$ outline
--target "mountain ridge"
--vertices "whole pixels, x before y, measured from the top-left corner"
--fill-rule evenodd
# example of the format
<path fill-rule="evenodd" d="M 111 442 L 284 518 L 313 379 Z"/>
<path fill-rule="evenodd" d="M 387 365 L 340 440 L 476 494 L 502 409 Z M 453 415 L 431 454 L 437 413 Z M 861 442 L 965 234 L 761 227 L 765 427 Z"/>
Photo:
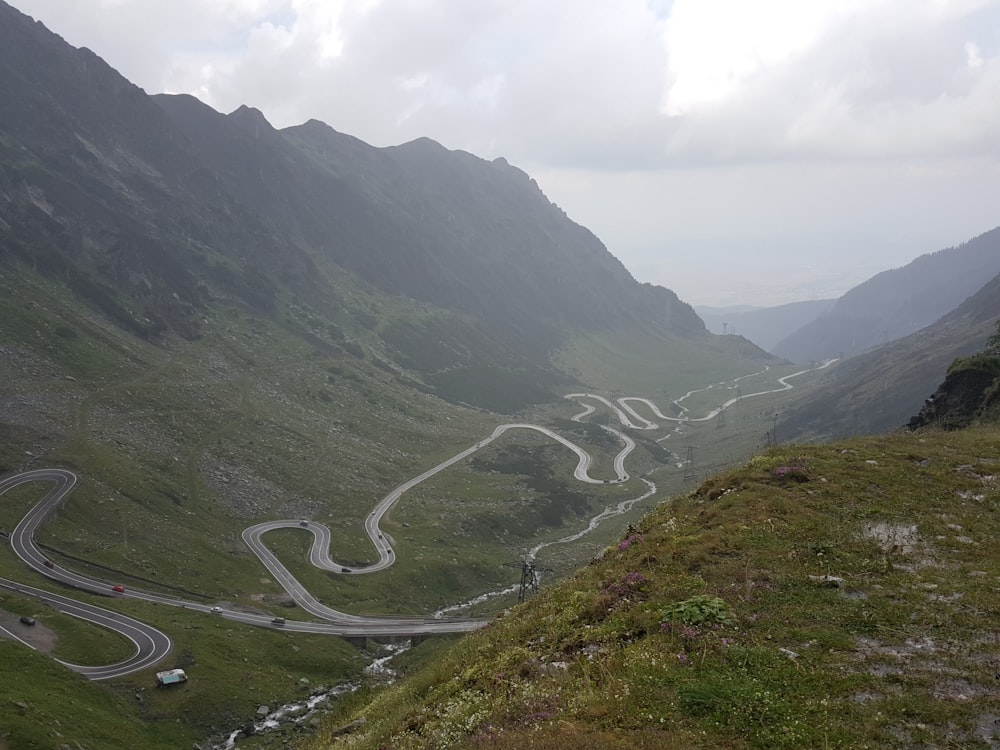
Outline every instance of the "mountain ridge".
<path fill-rule="evenodd" d="M 985 232 L 959 245 L 920 256 L 905 266 L 882 272 L 850 290 L 837 300 L 832 310 L 804 326 L 774 346 L 773 353 L 788 359 L 801 362 L 832 357 L 854 356 L 925 327 L 948 313 L 981 288 L 984 282 L 1000 272 L 1000 227 Z"/>
<path fill-rule="evenodd" d="M 730 333 L 742 335 L 767 351 L 773 350 L 777 344 L 803 326 L 831 309 L 836 303 L 835 298 L 824 300 L 808 300 L 767 307 L 740 306 L 729 308 L 719 308 L 707 306 L 696 306 L 695 309 L 705 322 L 708 329 L 715 333 Z"/>
<path fill-rule="evenodd" d="M 223 115 L 188 95 L 146 95 L 90 51 L 76 49 L 5 3 L 0 5 L 0 65 L 5 106 L 0 116 L 0 199 L 6 207 L 0 253 L 65 284 L 118 325 L 153 342 L 174 335 L 197 339 L 207 310 L 219 304 L 236 304 L 279 321 L 291 331 L 333 352 L 348 347 L 404 370 L 447 398 L 508 411 L 551 398 L 576 379 L 556 365 L 553 357 L 578 335 L 651 335 L 665 352 L 679 340 L 711 340 L 694 310 L 669 289 L 639 283 L 591 232 L 568 218 L 524 171 L 499 158 L 491 162 L 424 139 L 379 149 L 316 121 L 278 130 L 258 110 L 245 105 Z M 356 300 L 370 292 L 395 298 L 391 304 L 356 310 Z M 486 368 L 511 382 L 507 392 L 479 386 Z M 741 358 L 749 351 L 721 343 L 713 356 Z M 400 313 L 411 303 L 433 306 L 415 316 Z M 484 366 L 470 365 L 475 352 Z"/>

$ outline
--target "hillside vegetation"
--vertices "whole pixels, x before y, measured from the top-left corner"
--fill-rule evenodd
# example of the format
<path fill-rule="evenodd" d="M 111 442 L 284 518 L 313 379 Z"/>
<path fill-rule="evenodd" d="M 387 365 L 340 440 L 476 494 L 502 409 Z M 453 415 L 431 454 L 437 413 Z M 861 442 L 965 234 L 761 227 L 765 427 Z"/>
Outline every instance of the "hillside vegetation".
<path fill-rule="evenodd" d="M 778 431 L 796 441 L 814 441 L 891 431 L 902 427 L 919 410 L 922 403 L 940 384 L 945 371 L 956 359 L 969 357 L 980 351 L 995 330 L 995 322 L 1000 316 L 1000 275 L 995 275 L 960 305 L 929 326 L 872 352 L 837 363 L 814 391 L 796 399 L 782 415 Z"/>
<path fill-rule="evenodd" d="M 996 747 L 1000 742 L 1000 661 L 997 652 L 1000 509 L 1000 429 L 993 425 L 947 433 L 933 431 L 854 440 L 821 447 L 779 446 L 704 483 L 697 491 L 661 504 L 595 562 L 460 642 L 454 650 L 393 688 L 348 704 L 323 735 L 301 746 L 310 750 L 338 748 L 828 748 Z"/>
<path fill-rule="evenodd" d="M 379 150 L 316 121 L 277 131 L 252 107 L 221 114 L 188 96 L 148 96 L 88 50 L 75 48 L 0 1 L 0 475 L 53 465 L 77 471 L 81 482 L 37 537 L 50 559 L 103 581 L 273 617 L 296 616 L 295 604 L 242 541 L 241 531 L 258 520 L 307 519 L 328 525 L 336 558 L 361 567 L 375 558 L 362 526 L 379 497 L 516 419 L 551 426 L 594 453 L 594 484 L 573 479 L 575 456 L 538 434 L 512 433 L 418 487 L 384 521 L 400 563 L 376 576 L 328 575 L 309 565 L 300 528 L 268 534 L 273 551 L 318 599 L 355 614 L 421 615 L 511 586 L 522 550 L 577 532 L 606 508 L 691 487 L 696 475 L 741 462 L 774 428 L 791 392 L 777 384 L 797 370 L 737 336 L 710 336 L 693 310 L 668 289 L 638 283 L 590 232 L 572 221 L 521 170 L 422 140 Z M 990 558 L 974 563 L 992 533 L 994 432 L 854 443 L 835 449 L 778 449 L 664 506 L 640 524 L 642 505 L 544 559 L 555 577 L 589 559 L 630 521 L 637 524 L 596 563 L 446 653 L 443 639 L 415 648 L 411 661 L 435 659 L 435 666 L 389 693 L 363 691 L 343 704 L 338 726 L 318 746 L 596 746 L 781 744 L 829 737 L 831 745 L 882 736 L 873 728 L 851 729 L 842 714 L 918 717 L 888 729 L 971 740 L 990 716 L 970 706 L 996 697 L 984 687 L 987 644 L 970 622 L 992 622 L 986 589 L 998 574 Z M 42 653 L 0 642 L 0 745 L 33 749 L 205 746 L 248 722 L 263 704 L 284 704 L 318 685 L 358 679 L 368 658 L 344 640 L 241 625 L 211 613 L 76 593 L 163 628 L 175 647 L 161 665 L 98 685 L 75 678 L 50 658 L 108 663 L 128 655 L 129 643 L 15 591 L 3 590 L 0 619 L 15 625 L 29 613 Z M 606 410 L 582 425 L 564 394 L 581 389 L 652 398 L 673 413 L 704 415 L 731 401 L 717 419 L 633 432 L 628 481 L 613 482 L 612 460 L 620 444 L 601 429 Z M 12 530 L 45 490 L 28 484 L 2 497 L 0 531 Z M 0 577 L 55 589 L 2 545 Z M 183 666 L 192 679 L 177 690 L 152 690 L 153 670 Z M 926 646 L 905 646 L 909 638 L 931 638 L 934 661 L 963 674 L 932 671 Z M 509 596 L 461 612 L 486 616 L 514 600 Z M 867 673 L 891 662 L 889 649 L 913 673 Z M 879 524 L 905 529 L 898 545 L 882 540 Z M 957 641 L 929 627 L 944 621 L 959 627 Z M 809 575 L 844 577 L 839 589 Z"/>
<path fill-rule="evenodd" d="M 612 477 L 611 460 L 619 446 L 594 425 L 578 425 L 563 394 L 585 388 L 638 393 L 666 404 L 692 389 L 720 383 L 718 391 L 691 398 L 691 408 L 709 410 L 723 400 L 721 384 L 778 363 L 745 340 L 709 335 L 693 310 L 668 289 L 638 283 L 596 237 L 555 206 L 527 174 L 501 159 L 489 161 L 424 140 L 378 149 L 315 121 L 278 131 L 250 106 L 223 115 L 188 96 L 148 96 L 87 49 L 77 49 L 0 0 L 0 475 L 54 465 L 76 471 L 81 482 L 37 539 L 54 562 L 108 582 L 294 620 L 294 602 L 245 546 L 240 533 L 256 521 L 309 518 L 331 528 L 333 556 L 361 566 L 374 558 L 362 524 L 376 502 L 393 488 L 464 450 L 513 418 L 555 426 L 593 451 L 597 476 Z M 645 434 L 629 460 L 630 483 L 580 485 L 573 477 L 573 454 L 538 435 L 513 433 L 415 489 L 384 523 L 400 562 L 378 576 L 325 575 L 307 563 L 305 534 L 287 531 L 269 533 L 266 542 L 318 599 L 357 614 L 422 615 L 510 585 L 517 573 L 505 566 L 529 547 L 579 531 L 595 514 L 648 491 L 637 475 L 654 475 L 659 487 L 683 482 L 675 455 Z M 340 638 L 307 638 L 125 599 L 106 604 L 164 629 L 175 647 L 160 668 L 186 667 L 192 679 L 180 691 L 151 691 L 153 669 L 101 684 L 67 681 L 62 668 L 30 669 L 41 654 L 6 657 L 23 645 L 0 643 L 0 704 L 20 706 L 2 741 L 18 747 L 113 747 L 102 728 L 118 709 L 136 733 L 122 734 L 121 747 L 191 746 L 247 723 L 259 707 L 300 697 L 301 683 L 355 679 L 367 660 Z M 129 644 L 15 593 L 0 594 L 0 618 L 34 615 L 51 657 L 112 662 L 127 656 Z M 9 532 L 40 497 L 41 485 L 26 485 L 2 497 L 0 531 Z M 0 546 L 0 576 L 43 588 L 54 585 L 27 571 L 7 546 Z M 719 464 L 748 451 L 733 429 L 728 444 L 702 450 L 698 461 Z M 590 556 L 590 548 L 562 544 L 547 563 L 561 574 Z M 625 517 L 603 525 L 586 543 L 602 547 Z M 764 417 L 746 410 L 740 427 L 755 435 Z M 764 389 L 793 368 L 777 366 L 759 381 Z M 32 671 L 32 690 L 19 691 L 20 671 Z M 81 698 L 64 701 L 60 680 Z M 72 733 L 53 721 L 62 715 L 73 721 Z"/>

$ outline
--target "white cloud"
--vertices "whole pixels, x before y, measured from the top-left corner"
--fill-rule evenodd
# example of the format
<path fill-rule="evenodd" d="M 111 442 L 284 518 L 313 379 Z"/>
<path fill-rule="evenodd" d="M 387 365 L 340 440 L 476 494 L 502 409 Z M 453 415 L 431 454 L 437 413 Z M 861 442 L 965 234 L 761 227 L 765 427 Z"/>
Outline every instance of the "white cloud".
<path fill-rule="evenodd" d="M 759 45 L 752 33 L 757 26 L 747 18 L 736 18 L 750 29 L 741 50 L 737 45 L 728 69 L 750 58 L 745 50 L 754 49 L 760 53 L 728 79 L 728 89 L 707 87 L 705 96 L 686 95 L 673 106 L 683 124 L 668 150 L 670 157 L 686 163 L 692 156 L 702 160 L 751 161 L 794 158 L 831 159 L 861 159 L 921 156 L 946 158 L 971 152 L 1000 154 L 1000 139 L 987 137 L 1000 123 L 1000 110 L 993 103 L 1000 100 L 1000 80 L 992 73 L 998 61 L 997 39 L 976 16 L 984 11 L 983 5 L 933 2 L 802 3 L 815 12 L 803 13 L 781 36 L 773 32 Z M 969 33 L 978 33 L 991 44 L 990 54 L 979 52 L 983 75 L 969 76 Z M 774 3 L 775 14 L 762 19 L 784 30 L 787 17 Z M 697 69 L 696 55 L 679 70 Z M 998 20 L 997 4 L 991 2 L 991 19 Z M 709 32 L 707 18 L 699 21 Z"/>
<path fill-rule="evenodd" d="M 663 33 L 669 57 L 670 82 L 662 109 L 669 115 L 682 115 L 706 104 L 727 99 L 757 72 L 782 63 L 811 46 L 837 15 L 841 15 L 862 4 L 862 0 L 808 0 L 757 0 L 751 3 L 740 0 L 675 0 Z"/>
<path fill-rule="evenodd" d="M 966 42 L 965 47 L 967 65 L 972 71 L 983 67 L 984 61 L 979 47 L 980 46 L 973 42 Z"/>

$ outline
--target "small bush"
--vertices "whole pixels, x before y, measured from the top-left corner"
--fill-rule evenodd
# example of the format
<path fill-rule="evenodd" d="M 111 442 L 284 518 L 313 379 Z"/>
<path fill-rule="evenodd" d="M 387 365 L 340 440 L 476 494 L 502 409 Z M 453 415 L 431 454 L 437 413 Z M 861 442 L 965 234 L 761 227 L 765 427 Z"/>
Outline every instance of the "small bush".
<path fill-rule="evenodd" d="M 804 467 L 796 465 L 791 466 L 778 466 L 772 472 L 772 476 L 776 479 L 783 481 L 806 482 L 810 480 Z"/>
<path fill-rule="evenodd" d="M 665 608 L 660 612 L 661 622 L 678 622 L 685 625 L 694 626 L 708 624 L 730 624 L 733 620 L 732 615 L 727 605 L 721 598 L 704 595 L 698 595 Z"/>

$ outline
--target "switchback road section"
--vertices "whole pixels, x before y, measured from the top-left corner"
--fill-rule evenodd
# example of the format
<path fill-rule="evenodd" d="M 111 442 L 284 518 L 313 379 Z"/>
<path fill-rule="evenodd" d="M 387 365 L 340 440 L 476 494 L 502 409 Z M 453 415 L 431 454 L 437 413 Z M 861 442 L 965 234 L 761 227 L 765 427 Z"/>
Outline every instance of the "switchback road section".
<path fill-rule="evenodd" d="M 273 529 L 292 528 L 310 532 L 314 538 L 309 558 L 313 566 L 342 575 L 372 574 L 394 565 L 397 556 L 379 523 L 408 490 L 479 451 L 511 430 L 537 431 L 564 446 L 578 457 L 573 476 L 579 481 L 594 484 L 618 484 L 631 479 L 623 464 L 636 445 L 624 431 L 602 424 L 603 429 L 616 436 L 623 446 L 613 460 L 614 479 L 595 479 L 589 475 L 593 460 L 589 452 L 547 427 L 525 422 L 499 425 L 492 434 L 427 471 L 399 485 L 379 501 L 364 521 L 364 529 L 379 558 L 368 566 L 346 566 L 330 558 L 331 531 L 321 523 L 287 519 L 264 522 L 244 530 L 243 539 L 265 567 L 304 611 L 326 622 L 293 621 L 203 604 L 133 589 L 127 590 L 64 568 L 49 561 L 34 540 L 35 533 L 75 487 L 78 477 L 67 469 L 51 468 L 25 472 L 0 481 L 0 495 L 27 482 L 48 482 L 54 486 L 25 515 L 9 537 L 12 550 L 32 570 L 63 585 L 103 596 L 138 599 L 202 612 L 249 625 L 279 628 L 290 631 L 346 636 L 400 636 L 466 632 L 484 626 L 485 620 L 462 618 L 373 617 L 353 615 L 333 609 L 317 601 L 263 543 L 262 536 Z M 159 629 L 119 613 L 17 582 L 0 578 L 0 587 L 43 601 L 59 611 L 119 632 L 136 646 L 134 655 L 116 664 L 104 666 L 66 665 L 93 680 L 116 678 L 153 666 L 171 653 L 171 639 Z M 778 379 L 782 387 L 731 399 L 701 418 L 690 417 L 681 402 L 698 390 L 674 401 L 682 416 L 666 416 L 653 401 L 639 397 L 621 397 L 615 402 L 598 394 L 578 393 L 565 396 L 584 407 L 572 420 L 579 421 L 595 411 L 592 401 L 608 407 L 624 429 L 655 430 L 659 425 L 639 415 L 630 404 L 641 404 L 659 419 L 675 423 L 709 421 L 741 399 L 788 390 L 791 378 L 831 365 L 834 361 Z M 641 496 L 606 511 L 585 530 L 559 542 L 578 538 L 607 515 L 612 515 L 655 492 L 655 485 L 644 479 L 648 490 Z"/>
<path fill-rule="evenodd" d="M 135 648 L 133 655 L 117 664 L 102 666 L 86 666 L 61 662 L 71 669 L 93 680 L 117 678 L 155 665 L 171 652 L 172 641 L 166 634 L 154 627 L 127 616 L 98 606 L 77 601 L 68 597 L 5 579 L 0 579 L 0 587 L 34 598 L 47 604 L 58 611 L 115 631 L 131 641 Z M 62 469 L 43 469 L 26 472 L 0 481 L 0 495 L 21 484 L 43 481 L 54 485 L 38 503 L 30 509 L 15 528 L 10 537 L 10 545 L 15 554 L 30 568 L 49 578 L 74 588 L 105 595 L 111 591 L 111 585 L 90 579 L 51 563 L 37 546 L 34 539 L 35 531 L 65 498 L 78 481 L 75 473 Z"/>

